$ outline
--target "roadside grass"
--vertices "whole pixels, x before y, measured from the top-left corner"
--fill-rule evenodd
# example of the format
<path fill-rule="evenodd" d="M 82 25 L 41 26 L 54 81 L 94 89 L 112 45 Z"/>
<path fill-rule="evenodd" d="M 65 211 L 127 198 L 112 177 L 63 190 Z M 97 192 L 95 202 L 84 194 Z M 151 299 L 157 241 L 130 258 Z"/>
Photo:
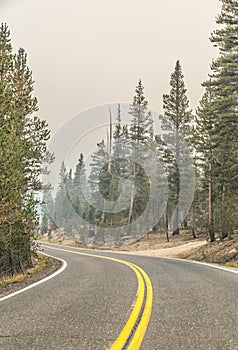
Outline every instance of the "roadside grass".
<path fill-rule="evenodd" d="M 238 269 L 238 262 L 234 261 L 230 261 L 223 266 L 225 266 L 229 267 L 236 268 Z"/>
<path fill-rule="evenodd" d="M 49 263 L 50 259 L 50 258 L 43 255 L 37 254 L 37 258 L 36 256 L 33 260 L 35 265 L 34 267 L 29 269 L 23 274 L 18 274 L 13 276 L 7 277 L 0 279 L 0 285 L 4 286 L 16 283 L 20 283 L 24 282 L 27 278 L 30 278 L 35 274 L 46 268 Z"/>

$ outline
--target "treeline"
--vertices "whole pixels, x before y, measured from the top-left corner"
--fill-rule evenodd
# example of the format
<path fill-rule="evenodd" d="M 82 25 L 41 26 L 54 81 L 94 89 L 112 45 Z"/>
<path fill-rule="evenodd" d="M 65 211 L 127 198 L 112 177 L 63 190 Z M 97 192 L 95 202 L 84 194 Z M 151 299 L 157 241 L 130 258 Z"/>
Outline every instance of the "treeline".
<path fill-rule="evenodd" d="M 190 212 L 185 220 L 181 220 L 186 203 L 181 202 L 181 191 L 185 192 L 186 198 L 186 185 L 180 180 L 182 172 L 189 189 L 193 180 L 191 170 L 194 171 L 194 163 L 190 169 L 189 164 L 185 159 L 192 155 L 193 145 L 192 137 L 194 118 L 190 110 L 181 66 L 178 60 L 170 81 L 171 89 L 169 94 L 163 96 L 164 101 L 165 115 L 160 117 L 161 121 L 161 126 L 164 132 L 159 135 L 154 132 L 152 113 L 148 107 L 148 103 L 144 95 L 144 88 L 140 79 L 135 91 L 135 95 L 129 110 L 132 119 L 129 124 L 123 124 L 120 105 L 119 104 L 113 129 L 110 120 L 109 127 L 109 136 L 107 143 L 103 140 L 97 144 L 97 150 L 92 154 L 88 180 L 86 182 L 86 172 L 83 154 L 81 154 L 74 173 L 67 170 L 64 161 L 61 165 L 59 187 L 54 201 L 50 193 L 45 194 L 44 201 L 49 209 L 50 216 L 45 207 L 42 223 L 42 232 L 48 232 L 56 225 L 64 230 L 67 234 L 71 234 L 83 243 L 92 243 L 96 245 L 123 243 L 124 237 L 130 236 L 137 238 L 150 230 L 156 231 L 160 230 L 165 231 L 169 240 L 169 231 L 174 235 L 179 234 L 180 223 L 187 227 L 187 221 L 194 225 Z M 126 187 L 126 180 L 131 182 L 132 186 Z M 146 166 L 153 167 L 150 171 L 146 173 Z M 137 222 L 132 231 L 130 224 Z M 192 232 L 195 236 L 195 226 Z M 143 220 L 139 220 L 142 216 Z"/>
<path fill-rule="evenodd" d="M 33 115 L 38 109 L 36 99 L 33 95 L 33 84 L 32 73 L 27 65 L 27 56 L 25 51 L 21 48 L 17 53 L 13 53 L 10 37 L 10 33 L 7 25 L 2 24 L 0 30 L 0 142 L 1 146 L 0 151 L 0 194 L 1 198 L 0 205 L 0 278 L 5 275 L 11 275 L 24 272 L 28 267 L 32 267 L 33 239 L 38 227 L 38 220 L 36 212 L 36 203 L 37 205 L 36 193 L 41 189 L 41 184 L 39 180 L 39 176 L 43 167 L 45 167 L 47 159 L 53 157 L 47 152 L 46 143 L 49 137 L 49 132 L 46 122 Z"/>
<path fill-rule="evenodd" d="M 102 244 L 109 239 L 102 228 L 109 227 L 121 227 L 133 222 L 143 214 L 149 199 L 151 180 L 140 165 L 142 158 L 149 154 L 138 151 L 139 147 L 150 149 L 156 152 L 158 162 L 163 162 L 168 185 L 168 201 L 161 219 L 152 229 L 163 229 L 165 233 L 179 234 L 180 226 L 189 227 L 194 236 L 199 232 L 206 232 L 210 241 L 214 241 L 216 233 L 221 240 L 232 235 L 237 228 L 238 162 L 238 111 L 237 107 L 238 85 L 238 38 L 238 1 L 222 0 L 222 10 L 216 21 L 222 26 L 211 35 L 211 42 L 220 50 L 220 55 L 212 64 L 208 80 L 202 84 L 205 91 L 197 109 L 194 113 L 190 110 L 180 62 L 178 60 L 170 81 L 170 92 L 163 96 L 164 114 L 161 118 L 162 128 L 165 132 L 155 136 L 152 118 L 145 98 L 141 81 L 137 85 L 134 99 L 130 109 L 131 123 L 129 127 L 121 122 L 120 105 L 117 114 L 113 140 L 106 143 L 102 140 L 97 146 L 97 150 L 92 157 L 89 181 L 83 185 L 90 188 L 93 195 L 90 205 L 83 194 L 80 174 L 85 174 L 85 166 L 82 154 L 74 174 L 66 171 L 65 164 L 62 164 L 59 187 L 55 201 L 51 197 L 50 202 L 53 209 L 55 222 L 69 233 L 79 232 L 83 243 L 90 235 L 90 229 L 72 219 L 72 209 L 88 222 L 98 226 L 97 232 L 92 234 L 96 243 Z M 193 157 L 193 163 L 196 174 L 196 184 L 193 202 L 186 218 L 181 222 L 182 215 L 179 200 L 182 191 L 181 184 L 181 175 L 187 174 L 188 182 L 191 175 L 183 162 L 185 141 Z M 133 181 L 133 185 L 128 196 L 130 205 L 120 212 L 109 213 L 104 209 L 108 201 L 115 202 L 119 197 L 118 187 L 121 179 Z M 165 182 L 165 178 L 161 175 L 157 194 L 161 195 Z M 119 232 L 113 239 L 120 241 L 123 231 Z M 49 219 L 45 213 L 43 222 L 48 225 Z M 156 215 L 154 208 L 150 208 L 149 215 Z"/>
<path fill-rule="evenodd" d="M 68 234 L 75 234 L 80 233 L 80 238 L 83 243 L 87 242 L 87 238 L 94 236 L 94 244 L 102 244 L 107 240 L 119 241 L 122 236 L 133 234 L 128 228 L 120 229 L 131 223 L 141 216 L 147 205 L 150 194 L 150 181 L 142 165 L 148 156 L 146 150 L 152 148 L 152 139 L 155 144 L 155 137 L 153 129 L 153 121 L 144 96 L 141 80 L 136 89 L 136 94 L 129 112 L 133 118 L 130 126 L 122 124 L 120 105 L 118 107 L 114 131 L 110 122 L 109 142 L 103 140 L 97 144 L 97 149 L 92 156 L 88 181 L 86 181 L 86 172 L 83 154 L 81 154 L 73 175 L 71 170 L 67 171 L 64 163 L 62 163 L 58 190 L 54 201 L 49 193 L 45 194 L 45 202 L 53 215 L 53 220 L 59 227 L 63 227 Z M 45 208 L 42 223 L 42 229 L 45 233 L 53 224 Z M 105 238 L 105 228 L 118 228 L 115 236 Z M 126 185 L 125 180 L 131 180 L 133 186 L 128 187 L 130 192 L 125 195 Z M 149 213 L 153 216 L 153 208 L 150 207 Z M 124 181 L 124 187 L 120 189 L 121 181 Z M 141 226 L 137 226 L 138 234 Z M 119 201 L 120 193 L 123 193 Z M 76 211 L 78 216 L 73 215 Z"/>

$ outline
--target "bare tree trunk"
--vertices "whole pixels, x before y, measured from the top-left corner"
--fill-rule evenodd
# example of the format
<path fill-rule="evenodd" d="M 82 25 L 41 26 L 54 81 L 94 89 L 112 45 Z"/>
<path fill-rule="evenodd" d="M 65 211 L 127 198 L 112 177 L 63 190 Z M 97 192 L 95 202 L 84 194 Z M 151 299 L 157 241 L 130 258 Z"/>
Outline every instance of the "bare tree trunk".
<path fill-rule="evenodd" d="M 209 180 L 209 193 L 208 204 L 209 208 L 208 213 L 208 230 L 210 241 L 213 242 L 215 241 L 214 227 L 213 223 L 214 219 L 213 206 L 213 186 L 212 169 L 212 165 L 210 162 L 209 167 L 209 175 L 210 173 Z"/>
<path fill-rule="evenodd" d="M 112 150 L 112 120 L 111 109 L 109 108 L 110 121 L 109 128 L 109 138 L 108 155 L 108 173 L 111 173 L 111 166 Z"/>
<path fill-rule="evenodd" d="M 220 241 L 223 241 L 223 239 L 228 237 L 228 233 L 226 227 L 225 229 L 225 224 L 224 224 L 226 220 L 225 219 L 226 212 L 225 207 L 225 193 L 226 189 L 224 185 L 223 184 L 222 197 L 222 201 L 221 206 L 222 210 L 221 215 L 221 222 L 220 237 Z"/>
<path fill-rule="evenodd" d="M 131 191 L 131 195 L 130 204 L 128 218 L 128 224 L 130 224 L 132 219 L 134 204 L 135 187 L 134 183 L 133 183 Z M 136 163 L 134 163 L 133 176 L 135 180 L 136 177 Z"/>
<path fill-rule="evenodd" d="M 173 231 L 172 235 L 178 235 L 180 230 L 179 229 L 179 200 L 180 190 L 179 171 L 179 158 L 180 154 L 179 145 L 179 138 L 178 129 L 176 126 L 176 157 L 175 155 L 176 164 L 177 170 L 176 168 L 177 173 L 177 177 L 176 182 L 177 180 L 176 187 L 176 202 L 175 217 L 173 225 Z"/>
<path fill-rule="evenodd" d="M 131 222 L 133 212 L 134 200 L 134 189 L 135 187 L 133 183 L 131 193 L 130 207 L 129 208 L 128 220 L 128 224 L 132 223 Z"/>
<path fill-rule="evenodd" d="M 194 213 L 195 209 L 193 204 L 192 207 L 192 236 L 195 240 L 196 237 L 195 228 L 195 211 Z"/>
<path fill-rule="evenodd" d="M 179 209 L 177 204 L 175 211 L 175 217 L 173 227 L 174 227 L 172 235 L 178 235 L 180 230 L 179 229 Z"/>
<path fill-rule="evenodd" d="M 108 139 L 109 139 L 107 143 L 108 155 L 108 170 L 107 168 L 109 175 L 111 172 L 111 167 L 112 149 L 112 119 L 111 110 L 109 107 L 109 114 L 110 118 L 109 125 L 109 135 Z M 100 223 L 105 223 L 106 219 L 106 213 L 103 211 L 101 215 Z M 113 223 L 112 222 L 112 216 L 111 219 L 111 227 Z M 105 201 L 104 202 L 105 204 Z"/>
<path fill-rule="evenodd" d="M 100 223 L 104 224 L 102 223 L 105 223 L 106 218 L 106 214 L 103 210 L 102 212 L 100 222 Z M 105 199 L 104 202 L 105 204 Z"/>
<path fill-rule="evenodd" d="M 165 229 L 167 242 L 169 242 L 168 227 L 169 222 L 168 207 L 168 203 L 167 201 L 165 216 Z"/>

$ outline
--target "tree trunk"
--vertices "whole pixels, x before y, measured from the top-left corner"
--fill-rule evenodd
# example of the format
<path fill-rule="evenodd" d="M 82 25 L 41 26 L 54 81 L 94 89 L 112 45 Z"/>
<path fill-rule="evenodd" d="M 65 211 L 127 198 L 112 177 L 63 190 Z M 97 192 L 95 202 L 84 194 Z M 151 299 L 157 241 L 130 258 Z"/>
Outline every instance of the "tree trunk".
<path fill-rule="evenodd" d="M 226 213 L 225 206 L 226 208 L 225 201 L 225 193 L 226 189 L 224 185 L 223 184 L 222 195 L 221 212 L 220 214 L 221 218 L 221 224 L 220 237 L 220 241 L 224 241 L 222 240 L 228 237 L 228 234 L 226 224 L 226 218 L 225 220 Z"/>
<path fill-rule="evenodd" d="M 101 215 L 100 223 L 104 224 L 106 219 L 106 213 L 103 211 Z"/>
<path fill-rule="evenodd" d="M 213 225 L 214 218 L 213 207 L 213 186 L 212 169 L 212 165 L 210 162 L 209 167 L 209 185 L 208 204 L 208 232 L 211 243 L 215 241 L 215 235 Z"/>
<path fill-rule="evenodd" d="M 209 229 L 208 232 L 210 240 L 210 242 L 214 242 L 215 240 L 215 234 L 213 230 Z"/>
<path fill-rule="evenodd" d="M 221 242 L 226 238 L 228 237 L 228 232 L 221 231 L 220 234 L 220 240 Z"/>
<path fill-rule="evenodd" d="M 175 217 L 173 225 L 173 231 L 172 235 L 175 236 L 173 235 L 178 235 L 179 233 L 179 219 L 178 221 L 179 213 L 179 209 L 177 204 L 175 211 Z"/>
<path fill-rule="evenodd" d="M 168 215 L 169 217 L 168 212 L 168 203 L 167 201 L 165 216 L 165 229 L 167 242 L 169 242 L 169 238 L 168 231 L 169 220 Z"/>
<path fill-rule="evenodd" d="M 178 235 L 180 230 L 179 229 L 179 201 L 180 189 L 179 170 L 179 159 L 180 155 L 179 144 L 179 131 L 177 125 L 176 127 L 176 135 L 175 133 L 176 141 L 175 139 L 176 145 L 176 153 L 175 157 L 176 163 L 176 172 L 177 170 L 176 179 L 176 202 L 175 217 L 173 225 L 173 231 L 172 235 Z M 177 113 L 179 114 L 178 111 Z"/>
<path fill-rule="evenodd" d="M 133 183 L 131 193 L 130 207 L 129 208 L 128 220 L 128 224 L 132 223 L 131 222 L 133 212 L 134 200 L 134 191 L 135 187 Z"/>
<path fill-rule="evenodd" d="M 192 205 L 192 236 L 195 240 L 196 236 L 195 229 L 195 214 L 194 210 L 194 208 L 195 210 L 194 205 Z"/>
<path fill-rule="evenodd" d="M 132 219 L 133 210 L 134 204 L 135 186 L 134 183 L 133 183 L 131 191 L 131 197 L 129 210 L 128 219 L 128 224 L 130 224 Z M 136 164 L 134 164 L 133 174 L 134 180 L 136 176 Z"/>

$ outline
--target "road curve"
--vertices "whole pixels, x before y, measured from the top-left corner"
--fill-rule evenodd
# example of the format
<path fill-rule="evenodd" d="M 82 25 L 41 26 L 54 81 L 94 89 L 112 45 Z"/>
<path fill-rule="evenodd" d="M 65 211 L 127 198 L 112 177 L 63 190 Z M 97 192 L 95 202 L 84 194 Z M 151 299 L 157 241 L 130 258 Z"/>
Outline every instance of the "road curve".
<path fill-rule="evenodd" d="M 0 303 L 0 349 L 96 349 L 110 349 L 179 350 L 197 350 L 201 349 L 212 350 L 238 350 L 238 300 L 237 295 L 238 275 L 209 267 L 182 261 L 136 256 L 53 245 L 46 243 L 45 252 L 65 260 L 69 264 L 63 272 L 50 280 Z M 150 311 L 152 304 L 152 291 L 150 280 L 153 288 L 153 306 L 151 316 Z M 95 257 L 90 255 L 96 255 L 110 259 Z M 116 260 L 126 261 L 121 263 Z"/>

